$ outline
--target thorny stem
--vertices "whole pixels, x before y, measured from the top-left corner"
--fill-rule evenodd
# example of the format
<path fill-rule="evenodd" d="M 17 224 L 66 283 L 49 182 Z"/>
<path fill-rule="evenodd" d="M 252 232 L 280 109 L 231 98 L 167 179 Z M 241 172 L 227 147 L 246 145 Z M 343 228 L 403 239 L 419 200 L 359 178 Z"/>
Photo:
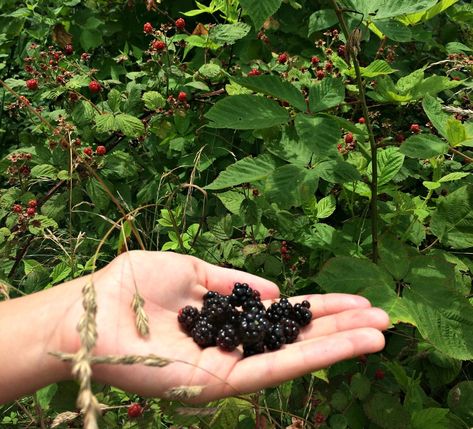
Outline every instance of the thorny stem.
<path fill-rule="evenodd" d="M 378 183 L 377 158 L 377 149 L 367 104 L 364 87 L 357 55 L 350 43 L 347 43 L 347 48 L 354 65 L 359 93 L 363 114 L 368 132 L 370 144 L 372 166 L 371 195 L 370 207 L 371 211 L 372 254 L 372 261 L 377 264 L 378 256 L 378 210 L 377 205 Z M 344 19 L 342 11 L 339 7 L 336 0 L 331 0 L 333 5 L 341 27 L 347 42 L 350 40 L 350 32 Z"/>

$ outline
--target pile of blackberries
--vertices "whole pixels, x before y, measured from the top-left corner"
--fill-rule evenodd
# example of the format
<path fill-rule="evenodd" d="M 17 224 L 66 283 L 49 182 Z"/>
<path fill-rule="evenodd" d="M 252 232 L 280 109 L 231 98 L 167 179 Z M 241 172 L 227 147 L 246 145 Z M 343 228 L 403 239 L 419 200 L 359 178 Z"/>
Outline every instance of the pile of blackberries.
<path fill-rule="evenodd" d="M 235 283 L 233 290 L 231 295 L 225 296 L 213 291 L 207 292 L 203 297 L 203 305 L 200 311 L 195 307 L 189 305 L 181 309 L 178 314 L 178 321 L 184 329 L 200 347 L 218 346 L 225 351 L 233 351 L 242 343 L 245 358 L 256 354 L 279 349 L 285 344 L 293 343 L 299 335 L 300 328 L 309 324 L 312 318 L 309 302 L 305 300 L 301 303 L 293 305 L 285 298 L 272 304 L 266 310 L 258 291 L 254 290 L 245 283 Z"/>

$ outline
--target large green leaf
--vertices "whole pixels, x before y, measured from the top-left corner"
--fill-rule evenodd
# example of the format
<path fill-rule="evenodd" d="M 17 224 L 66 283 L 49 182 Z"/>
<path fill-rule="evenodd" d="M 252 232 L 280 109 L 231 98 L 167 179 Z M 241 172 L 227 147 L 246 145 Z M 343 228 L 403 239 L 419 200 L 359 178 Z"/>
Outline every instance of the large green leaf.
<path fill-rule="evenodd" d="M 285 128 L 279 141 L 271 141 L 267 143 L 267 150 L 274 155 L 293 164 L 303 167 L 308 166 L 313 156 L 313 151 L 307 146 L 305 142 L 301 140 L 295 132 L 294 128 L 289 126 Z"/>
<path fill-rule="evenodd" d="M 472 405 L 473 401 L 473 381 L 462 381 L 456 385 L 449 391 L 447 400 L 450 410 L 466 422 L 470 428 L 473 424 L 473 409 Z"/>
<path fill-rule="evenodd" d="M 295 124 L 297 133 L 301 141 L 318 157 L 327 157 L 338 158 L 337 144 L 341 133 L 340 128 L 336 121 L 327 117 L 322 116 L 312 117 L 302 114 L 298 114 L 295 119 Z"/>
<path fill-rule="evenodd" d="M 377 157 L 378 175 L 378 186 L 380 187 L 386 184 L 392 180 L 397 174 L 402 167 L 404 160 L 404 156 L 399 150 L 399 148 L 391 146 L 384 150 L 378 151 Z M 371 175 L 372 171 L 372 167 L 371 163 L 368 167 L 368 174 Z"/>
<path fill-rule="evenodd" d="M 315 169 L 314 169 L 318 176 L 330 183 L 340 183 L 353 182 L 357 181 L 361 179 L 360 175 L 356 168 L 351 164 L 345 161 L 339 160 L 332 160 L 328 161 L 324 161 L 316 165 Z"/>
<path fill-rule="evenodd" d="M 414 13 L 398 18 L 399 21 L 405 25 L 414 25 L 420 22 L 423 22 L 431 19 L 451 6 L 460 0 L 440 0 L 436 5 L 423 12 Z"/>
<path fill-rule="evenodd" d="M 286 80 L 284 80 L 277 76 L 273 75 L 262 75 L 260 76 L 232 78 L 236 83 L 257 92 L 274 97 L 287 102 L 301 111 L 306 111 L 306 105 L 305 100 L 300 90 Z"/>
<path fill-rule="evenodd" d="M 443 137 L 447 139 L 448 138 L 447 129 L 447 123 L 451 116 L 443 111 L 441 103 L 433 96 L 428 95 L 424 97 L 422 104 L 423 108 L 429 119 L 432 124 Z"/>
<path fill-rule="evenodd" d="M 436 4 L 438 0 L 400 0 L 396 1 L 388 0 L 349 0 L 344 3 L 351 4 L 351 7 L 360 12 L 363 13 L 365 19 L 382 19 L 398 17 L 404 15 L 427 10 Z"/>
<path fill-rule="evenodd" d="M 411 158 L 426 159 L 442 154 L 448 153 L 449 145 L 434 135 L 426 134 L 420 134 L 418 135 L 414 135 L 408 138 L 400 147 L 400 152 Z"/>
<path fill-rule="evenodd" d="M 441 258 L 426 256 L 413 257 L 410 262 L 411 268 L 405 279 L 408 285 L 405 289 L 403 300 L 421 335 L 434 346 L 447 355 L 456 359 L 468 360 L 473 358 L 473 308 L 466 298 L 455 289 L 455 277 L 454 266 L 446 262 Z"/>
<path fill-rule="evenodd" d="M 461 249 L 473 247 L 473 185 L 467 185 L 458 189 L 447 196 L 440 199 L 438 205 L 437 210 L 433 213 L 430 228 L 432 233 L 439 238 L 441 243 L 456 249 Z"/>
<path fill-rule="evenodd" d="M 380 237 L 378 250 L 380 259 L 379 265 L 385 269 L 397 280 L 402 280 L 409 270 L 409 255 L 406 246 L 400 241 L 390 234 L 386 234 Z"/>
<path fill-rule="evenodd" d="M 317 11 L 310 15 L 309 20 L 309 24 L 308 28 L 309 28 L 308 35 L 309 37 L 314 33 L 321 30 L 328 28 L 338 23 L 338 19 L 336 14 L 333 9 L 323 9 Z"/>
<path fill-rule="evenodd" d="M 310 111 L 314 113 L 329 109 L 338 105 L 344 101 L 345 95 L 345 88 L 341 79 L 325 78 L 309 88 L 309 105 Z"/>
<path fill-rule="evenodd" d="M 211 121 L 208 126 L 214 128 L 247 129 L 251 129 L 268 128 L 277 125 L 283 124 L 289 122 L 289 114 L 287 110 L 279 105 L 276 101 L 268 99 L 262 96 L 252 95 L 237 95 L 227 97 L 217 102 L 207 113 L 205 117 Z"/>
<path fill-rule="evenodd" d="M 210 38 L 217 43 L 221 44 L 225 44 L 232 45 L 237 41 L 243 38 L 248 34 L 251 29 L 251 26 L 242 22 L 238 22 L 231 24 L 221 24 L 217 25 L 211 29 L 210 34 Z"/>
<path fill-rule="evenodd" d="M 276 13 L 280 6 L 281 6 L 282 0 L 240 0 L 240 4 L 243 8 L 248 14 L 252 20 L 254 24 L 255 29 L 259 29 L 267 18 Z"/>
<path fill-rule="evenodd" d="M 213 190 L 217 190 L 239 185 L 243 183 L 258 181 L 265 178 L 271 174 L 275 167 L 274 159 L 269 155 L 262 155 L 255 158 L 251 157 L 247 157 L 236 162 L 228 167 L 223 171 L 219 175 L 212 183 L 206 186 L 206 189 Z"/>
<path fill-rule="evenodd" d="M 372 397 L 363 403 L 364 410 L 369 419 L 379 427 L 385 429 L 407 429 L 410 418 L 408 412 L 405 407 L 403 407 L 399 401 L 399 397 L 378 391 L 376 391 Z"/>

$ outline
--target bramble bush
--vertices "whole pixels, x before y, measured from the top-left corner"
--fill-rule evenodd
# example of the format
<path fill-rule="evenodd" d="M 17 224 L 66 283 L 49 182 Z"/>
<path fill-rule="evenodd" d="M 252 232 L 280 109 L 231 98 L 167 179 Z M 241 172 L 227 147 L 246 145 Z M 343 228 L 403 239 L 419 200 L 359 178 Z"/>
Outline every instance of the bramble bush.
<path fill-rule="evenodd" d="M 25 1 L 1 0 L 0 79 L 1 83 L 0 294 L 5 300 L 38 291 L 93 271 L 123 252 L 138 248 L 186 253 L 223 266 L 235 267 L 276 281 L 285 297 L 305 293 L 345 292 L 363 295 L 388 312 L 392 322 L 384 352 L 350 360 L 261 392 L 194 407 L 171 401 L 144 399 L 110 387 L 94 385 L 94 393 L 102 405 L 100 427 L 322 428 L 461 429 L 473 426 L 473 371 L 472 251 L 473 245 L 473 106 L 473 5 L 462 0 L 330 0 L 102 1 Z M 80 427 L 82 416 L 75 403 L 79 387 L 73 381 L 48 386 L 32 396 L 0 407 L 0 427 Z"/>

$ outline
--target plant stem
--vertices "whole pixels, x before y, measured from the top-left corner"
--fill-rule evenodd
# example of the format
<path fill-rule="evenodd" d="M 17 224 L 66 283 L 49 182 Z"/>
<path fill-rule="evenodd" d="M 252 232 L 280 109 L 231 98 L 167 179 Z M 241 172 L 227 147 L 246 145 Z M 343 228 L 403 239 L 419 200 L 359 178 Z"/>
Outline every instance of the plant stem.
<path fill-rule="evenodd" d="M 347 41 L 346 48 L 353 63 L 355 70 L 359 95 L 366 126 L 368 131 L 371 153 L 372 170 L 371 191 L 371 199 L 370 203 L 371 215 L 372 249 L 372 261 L 377 264 L 378 256 L 378 210 L 377 206 L 378 184 L 377 157 L 377 150 L 371 121 L 369 115 L 364 86 L 359 65 L 357 53 L 349 42 L 350 38 L 350 33 L 343 16 L 342 10 L 340 9 L 336 0 L 331 0 L 339 21 L 342 30 Z"/>

